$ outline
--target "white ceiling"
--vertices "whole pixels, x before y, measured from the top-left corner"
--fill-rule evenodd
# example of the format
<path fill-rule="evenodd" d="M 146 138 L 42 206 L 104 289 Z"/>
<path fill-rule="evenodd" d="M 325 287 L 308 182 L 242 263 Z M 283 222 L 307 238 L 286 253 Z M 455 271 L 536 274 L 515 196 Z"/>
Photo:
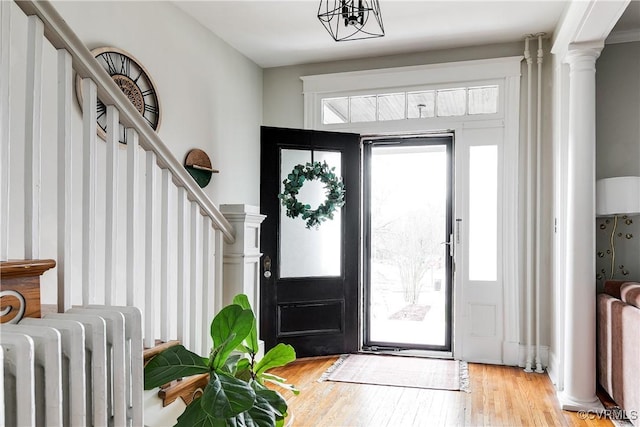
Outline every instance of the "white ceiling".
<path fill-rule="evenodd" d="M 551 35 L 571 0 L 379 0 L 386 35 L 381 38 L 343 42 L 335 42 L 316 18 L 320 0 L 173 0 L 177 6 L 263 68 L 357 58 L 371 57 L 523 40 L 525 35 L 543 32 Z M 627 9 L 612 31 L 621 41 L 640 40 L 640 0 L 631 0 Z"/>
<path fill-rule="evenodd" d="M 335 42 L 317 19 L 319 0 L 288 0 L 180 1 L 174 3 L 180 8 L 263 68 L 288 65 L 397 54 L 522 40 L 526 34 L 542 32 L 552 33 L 568 2 L 564 0 L 526 1 L 521 0 L 501 1 L 457 0 L 435 1 L 380 0 L 380 6 L 386 34 L 383 38 L 342 42 Z"/>

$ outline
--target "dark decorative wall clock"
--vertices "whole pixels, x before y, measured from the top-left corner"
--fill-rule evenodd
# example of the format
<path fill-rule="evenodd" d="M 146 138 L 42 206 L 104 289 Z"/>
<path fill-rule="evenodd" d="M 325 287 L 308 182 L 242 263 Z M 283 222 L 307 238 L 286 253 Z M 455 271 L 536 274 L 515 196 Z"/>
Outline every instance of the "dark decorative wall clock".
<path fill-rule="evenodd" d="M 113 47 L 103 47 L 91 50 L 91 52 L 98 62 L 107 72 L 133 105 L 152 128 L 157 131 L 160 125 L 161 113 L 157 90 L 147 70 L 130 54 L 120 49 Z M 98 133 L 102 139 L 106 139 L 106 106 L 98 99 L 97 108 Z M 78 101 L 82 107 L 82 95 L 81 78 L 76 78 L 76 90 Z M 126 142 L 124 127 L 120 124 L 120 142 Z"/>

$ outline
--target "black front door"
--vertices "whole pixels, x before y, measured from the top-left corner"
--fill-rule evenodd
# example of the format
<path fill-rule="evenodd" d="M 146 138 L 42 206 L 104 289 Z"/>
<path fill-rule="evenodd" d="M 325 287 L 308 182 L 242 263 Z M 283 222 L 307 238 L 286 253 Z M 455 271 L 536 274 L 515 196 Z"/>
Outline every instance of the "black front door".
<path fill-rule="evenodd" d="M 355 134 L 263 127 L 261 131 L 261 212 L 267 216 L 262 225 L 261 246 L 262 252 L 260 326 L 260 334 L 268 349 L 281 342 L 293 345 L 299 357 L 346 353 L 358 350 L 358 264 L 359 260 L 360 136 Z M 287 209 L 278 197 L 284 190 L 283 182 L 297 168 L 298 172 L 308 164 L 325 163 L 344 183 L 344 205 L 335 209 L 333 218 L 309 227 L 309 221 L 301 216 L 287 217 Z M 313 211 L 328 200 L 327 184 L 318 179 L 304 181 L 295 197 L 299 201 Z"/>

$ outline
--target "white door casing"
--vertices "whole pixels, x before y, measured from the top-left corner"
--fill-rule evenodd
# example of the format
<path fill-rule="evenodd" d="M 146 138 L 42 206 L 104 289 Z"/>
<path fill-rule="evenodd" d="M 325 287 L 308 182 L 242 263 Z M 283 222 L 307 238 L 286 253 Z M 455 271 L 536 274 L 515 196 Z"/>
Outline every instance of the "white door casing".
<path fill-rule="evenodd" d="M 519 364 L 520 344 L 520 245 L 518 221 L 518 193 L 520 78 L 522 57 L 510 57 L 483 60 L 320 75 L 303 77 L 305 127 L 310 129 L 357 132 L 366 137 L 389 135 L 427 135 L 440 132 L 454 132 L 455 175 L 454 238 L 456 243 L 454 259 L 453 356 L 467 361 L 511 365 Z M 467 87 L 483 84 L 497 84 L 500 90 L 498 111 L 494 114 L 381 121 L 362 123 L 322 124 L 322 99 L 326 98 L 450 87 Z M 488 280 L 477 273 L 478 263 L 474 256 L 482 246 L 471 247 L 474 237 L 469 208 L 473 206 L 473 191 L 478 189 L 471 185 L 470 166 L 479 166 L 473 159 L 484 150 L 493 150 L 495 159 L 494 224 L 495 258 L 494 275 Z M 488 236 L 477 233 L 475 242 Z"/>
<path fill-rule="evenodd" d="M 499 226 L 503 221 L 498 207 L 502 205 L 499 161 L 503 146 L 503 126 L 482 128 L 461 129 L 456 138 L 456 212 L 454 233 L 457 246 L 455 279 L 457 300 L 456 309 L 456 356 L 468 361 L 499 364 L 503 363 L 502 344 L 504 333 L 504 297 L 503 275 L 499 268 L 503 254 L 501 241 L 502 230 Z"/>

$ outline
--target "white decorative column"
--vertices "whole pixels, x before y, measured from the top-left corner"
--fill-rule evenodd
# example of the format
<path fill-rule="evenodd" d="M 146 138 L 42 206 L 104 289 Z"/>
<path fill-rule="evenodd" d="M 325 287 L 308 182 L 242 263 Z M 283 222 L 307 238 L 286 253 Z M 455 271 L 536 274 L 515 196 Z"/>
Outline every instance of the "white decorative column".
<path fill-rule="evenodd" d="M 260 225 L 266 217 L 258 212 L 260 207 L 240 204 L 219 205 L 221 212 L 234 228 L 236 238 L 233 244 L 224 243 L 223 290 L 223 305 L 230 304 L 235 295 L 242 293 L 247 295 L 259 323 L 260 297 Z"/>
<path fill-rule="evenodd" d="M 602 42 L 573 44 L 563 60 L 569 64 L 569 123 L 567 147 L 568 170 L 567 174 L 566 263 L 564 382 L 564 389 L 559 396 L 562 409 L 575 411 L 602 408 L 596 396 L 596 323 L 595 254 L 595 63 L 603 46 Z"/>

